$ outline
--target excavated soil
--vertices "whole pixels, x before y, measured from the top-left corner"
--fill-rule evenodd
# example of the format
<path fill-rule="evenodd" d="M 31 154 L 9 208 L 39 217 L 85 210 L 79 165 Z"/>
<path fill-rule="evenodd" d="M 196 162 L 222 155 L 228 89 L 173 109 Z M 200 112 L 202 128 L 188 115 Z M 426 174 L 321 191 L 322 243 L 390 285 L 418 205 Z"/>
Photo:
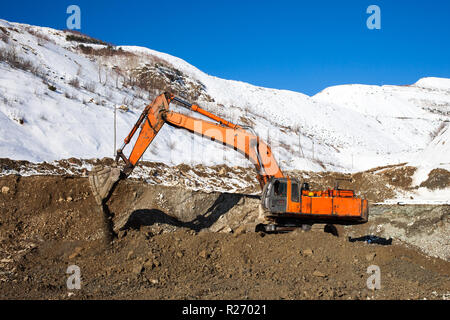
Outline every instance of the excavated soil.
<path fill-rule="evenodd" d="M 259 201 L 257 196 L 226 193 L 208 193 L 189 190 L 183 187 L 168 187 L 129 180 L 120 182 L 108 203 L 108 220 L 96 205 L 89 188 L 87 178 L 71 176 L 28 176 L 8 175 L 0 178 L 0 297 L 4 299 L 289 299 L 446 299 L 450 297 L 450 266 L 448 250 L 448 207 L 434 207 L 382 206 L 372 207 L 373 214 L 369 223 L 364 225 L 341 227 L 339 238 L 322 231 L 322 225 L 310 231 L 296 231 L 284 234 L 260 234 L 252 231 Z M 393 238 L 392 245 L 369 244 L 364 242 L 349 242 L 347 236 L 375 235 Z M 366 269 L 371 265 L 379 266 L 381 273 L 381 290 L 368 290 L 366 283 L 369 276 Z M 78 265 L 81 273 L 81 290 L 67 289 L 66 282 L 69 276 L 66 272 L 70 265 Z M 104 241 L 107 233 L 113 234 L 113 242 Z M 439 250 L 431 250 L 439 245 Z"/>
<path fill-rule="evenodd" d="M 438 169 L 433 169 L 429 174 L 428 179 L 420 184 L 421 187 L 426 187 L 432 190 L 441 189 L 443 189 L 449 186 L 450 186 L 450 172 L 447 170 L 440 168 L 436 168 Z"/>
<path fill-rule="evenodd" d="M 183 164 L 175 166 L 168 166 L 162 163 L 140 161 L 129 178 L 133 180 L 144 181 L 151 185 L 181 187 L 191 190 L 198 190 L 210 192 L 215 191 L 248 194 L 259 194 L 260 187 L 253 169 L 241 167 L 230 167 L 223 165 L 207 167 L 201 165 L 191 166 Z M 357 195 L 365 198 L 372 202 L 381 202 L 395 197 L 398 191 L 411 191 L 419 186 L 412 186 L 412 177 L 416 171 L 416 167 L 406 166 L 405 163 L 374 168 L 366 171 L 352 174 L 346 174 L 335 172 L 316 172 L 296 170 L 285 172 L 288 176 L 296 178 L 303 182 L 308 182 L 312 189 L 320 190 L 335 187 L 338 180 L 340 188 L 350 188 L 356 190 Z M 71 158 L 51 162 L 33 163 L 26 161 L 18 161 L 0 157 L 0 176 L 13 175 L 29 176 L 34 175 L 58 175 L 87 176 L 87 172 L 95 165 L 110 165 L 115 162 L 112 158 L 94 159 L 81 159 Z M 433 169 L 426 180 L 419 187 L 426 187 L 432 190 L 444 189 L 450 186 L 450 173 L 444 169 Z"/>

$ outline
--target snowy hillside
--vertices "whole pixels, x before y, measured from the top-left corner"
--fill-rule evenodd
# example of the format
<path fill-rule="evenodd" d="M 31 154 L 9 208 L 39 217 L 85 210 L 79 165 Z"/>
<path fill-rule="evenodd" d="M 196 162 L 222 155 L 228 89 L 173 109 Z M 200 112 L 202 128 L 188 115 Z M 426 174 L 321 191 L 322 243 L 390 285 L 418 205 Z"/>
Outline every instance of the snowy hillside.
<path fill-rule="evenodd" d="M 351 171 L 355 172 L 379 166 L 407 162 L 428 169 L 439 167 L 450 169 L 449 137 L 450 105 L 450 79 L 425 78 L 409 86 L 386 86 L 346 85 L 327 88 L 313 97 L 296 92 L 257 87 L 243 82 L 220 79 L 206 74 L 181 59 L 145 48 L 109 46 L 93 39 L 69 32 L 0 21 L 0 158 L 22 159 L 37 162 L 73 157 L 79 158 L 112 157 L 114 150 L 113 122 L 115 107 L 120 107 L 117 112 L 117 147 L 119 147 L 143 109 L 156 95 L 167 89 L 231 121 L 251 125 L 262 138 L 269 142 L 282 169 Z M 165 126 L 145 155 L 144 160 L 163 162 L 170 165 L 183 163 L 211 165 L 224 163 L 230 166 L 248 166 L 248 162 L 238 153 L 180 130 Z"/>

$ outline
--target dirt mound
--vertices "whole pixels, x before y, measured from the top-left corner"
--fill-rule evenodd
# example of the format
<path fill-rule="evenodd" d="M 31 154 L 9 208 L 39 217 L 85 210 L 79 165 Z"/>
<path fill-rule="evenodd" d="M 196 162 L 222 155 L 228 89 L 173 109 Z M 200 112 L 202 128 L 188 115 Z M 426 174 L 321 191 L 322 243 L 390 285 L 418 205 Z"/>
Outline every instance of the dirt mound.
<path fill-rule="evenodd" d="M 180 186 L 165 187 L 132 180 L 121 181 L 108 202 L 108 206 L 117 238 L 107 247 L 102 240 L 104 233 L 104 219 L 90 192 L 87 178 L 68 176 L 38 176 L 24 177 L 11 175 L 0 177 L 0 283 L 0 295 L 5 298 L 65 299 L 70 298 L 207 299 L 404 299 L 414 298 L 440 299 L 448 297 L 450 286 L 449 262 L 424 255 L 413 246 L 409 247 L 395 237 L 393 245 L 385 246 L 347 241 L 346 237 L 336 237 L 318 230 L 267 235 L 247 231 L 242 225 L 250 226 L 256 215 L 255 210 L 259 201 L 258 197 L 240 194 L 199 192 Z M 66 269 L 70 264 L 80 267 L 82 279 L 81 290 L 68 290 Z M 381 290 L 372 291 L 367 289 L 367 267 L 375 264 L 381 269 Z M 374 224 L 345 228 L 349 235 L 366 234 Z M 418 219 L 409 235 L 418 235 L 432 229 Z M 448 225 L 442 212 L 434 212 L 435 218 Z M 399 227 L 403 215 L 398 211 Z"/>
<path fill-rule="evenodd" d="M 426 258 L 409 249 L 396 245 L 388 247 L 349 242 L 324 233 L 311 232 L 270 235 L 263 237 L 255 233 L 246 233 L 238 235 L 219 233 L 196 233 L 188 229 L 180 229 L 176 232 L 156 235 L 144 230 L 130 230 L 120 238 L 114 241 L 110 249 L 104 249 L 95 241 L 50 241 L 37 244 L 23 256 L 12 256 L 15 269 L 4 278 L 8 285 L 0 288 L 1 297 L 58 299 L 74 298 L 201 299 L 395 299 L 442 298 L 450 287 L 448 265 L 441 260 Z M 80 267 L 82 277 L 81 290 L 66 290 L 66 268 L 74 264 Z M 368 265 L 379 265 L 381 272 L 381 290 L 371 291 L 366 286 Z"/>
<path fill-rule="evenodd" d="M 102 238 L 102 212 L 93 199 L 87 178 L 64 176 L 33 176 L 29 177 L 13 176 L 0 177 L 0 186 L 5 192 L 0 194 L 2 215 L 2 222 L 10 227 L 1 229 L 0 239 L 9 237 L 9 232 L 20 231 L 29 236 L 47 240 L 56 237 L 67 240 L 93 240 Z M 206 193 L 179 187 L 169 187 L 152 185 L 132 180 L 122 180 L 118 185 L 111 197 L 108 206 L 116 234 L 123 229 L 133 228 L 137 229 L 143 226 L 173 225 L 175 227 L 189 227 L 194 230 L 208 229 L 212 231 L 230 231 L 246 223 L 246 218 L 250 213 L 249 222 L 253 221 L 260 197 L 250 195 L 219 193 Z"/>
<path fill-rule="evenodd" d="M 426 180 L 420 184 L 420 187 L 425 187 L 432 190 L 439 189 L 444 189 L 450 187 L 450 172 L 447 170 L 441 168 L 437 168 L 430 171 L 427 180 Z"/>
<path fill-rule="evenodd" d="M 413 181 L 412 178 L 417 169 L 416 167 L 408 166 L 402 166 L 398 167 L 390 168 L 380 171 L 379 174 L 387 179 L 389 184 L 396 187 L 400 187 L 404 189 L 409 189 L 411 186 Z"/>
<path fill-rule="evenodd" d="M 135 181 L 121 181 L 111 196 L 108 206 L 112 214 L 116 230 L 124 229 L 131 225 L 135 227 L 163 224 L 171 220 L 176 227 L 187 227 L 197 231 L 204 229 L 211 231 L 222 231 L 229 232 L 243 225 L 253 223 L 258 213 L 259 197 L 250 195 L 212 192 L 208 193 L 191 190 L 179 187 L 167 187 L 143 184 Z"/>
<path fill-rule="evenodd" d="M 446 205 L 439 206 L 433 205 L 384 205 L 370 207 L 370 220 L 368 224 L 361 226 L 357 229 L 349 230 L 352 235 L 360 235 L 367 234 L 376 235 L 388 238 L 393 238 L 406 244 L 417 248 L 428 255 L 450 261 L 450 206 Z"/>
<path fill-rule="evenodd" d="M 98 227 L 102 220 L 90 191 L 87 179 L 81 178 L 54 176 L 47 177 L 41 176 L 23 177 L 17 176 L 0 177 L 0 186 L 7 191 L 0 194 L 1 226 L 0 239 L 11 238 L 22 235 L 32 239 L 43 240 L 55 239 L 88 240 L 101 238 L 101 231 Z"/>
<path fill-rule="evenodd" d="M 346 188 L 355 190 L 357 195 L 365 198 L 372 202 L 379 202 L 394 197 L 395 193 L 395 187 L 391 186 L 387 177 L 380 174 L 368 171 L 356 173 L 351 175 L 333 172 L 316 172 L 294 171 L 289 176 L 295 177 L 301 181 L 307 181 L 310 185 L 312 189 L 319 190 L 324 190 L 335 187 L 338 181 L 339 188 Z M 352 181 L 345 181 L 349 179 Z"/>

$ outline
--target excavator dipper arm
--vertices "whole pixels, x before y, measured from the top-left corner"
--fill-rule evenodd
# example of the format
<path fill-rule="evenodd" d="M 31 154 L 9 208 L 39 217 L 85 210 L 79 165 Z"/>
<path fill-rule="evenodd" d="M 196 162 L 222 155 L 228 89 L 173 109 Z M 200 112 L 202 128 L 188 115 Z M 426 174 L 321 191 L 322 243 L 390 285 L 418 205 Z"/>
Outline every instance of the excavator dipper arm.
<path fill-rule="evenodd" d="M 127 137 L 125 138 L 123 146 L 117 150 L 116 163 L 121 157 L 126 164 L 126 165 L 123 171 L 126 176 L 129 175 L 144 153 L 156 136 L 164 124 L 165 122 L 162 116 L 164 112 L 169 109 L 169 100 L 167 100 L 165 94 L 159 96 L 149 105 L 145 109 Z M 131 152 L 130 156 L 126 158 L 123 153 L 123 148 L 132 141 L 131 140 L 140 126 L 141 130 Z"/>

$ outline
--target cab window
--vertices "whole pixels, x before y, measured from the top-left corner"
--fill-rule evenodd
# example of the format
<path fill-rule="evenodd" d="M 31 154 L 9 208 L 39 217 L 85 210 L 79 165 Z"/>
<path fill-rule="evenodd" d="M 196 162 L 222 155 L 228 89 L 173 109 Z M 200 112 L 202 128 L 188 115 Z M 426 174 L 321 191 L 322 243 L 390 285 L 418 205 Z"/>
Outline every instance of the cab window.
<path fill-rule="evenodd" d="M 274 195 L 277 196 L 286 197 L 287 193 L 287 185 L 285 182 L 275 181 L 274 186 Z"/>
<path fill-rule="evenodd" d="M 297 183 L 292 183 L 291 186 L 291 201 L 298 202 L 299 202 L 299 188 Z"/>

